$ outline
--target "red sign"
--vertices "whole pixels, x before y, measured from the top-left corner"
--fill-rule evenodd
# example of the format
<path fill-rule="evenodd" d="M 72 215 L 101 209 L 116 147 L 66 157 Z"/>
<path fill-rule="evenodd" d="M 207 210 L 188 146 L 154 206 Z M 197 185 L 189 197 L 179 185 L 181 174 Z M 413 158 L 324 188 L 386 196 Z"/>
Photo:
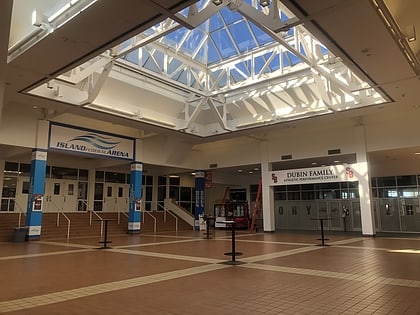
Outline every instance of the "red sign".
<path fill-rule="evenodd" d="M 205 174 L 205 188 L 212 188 L 212 172 L 210 171 L 206 171 Z"/>

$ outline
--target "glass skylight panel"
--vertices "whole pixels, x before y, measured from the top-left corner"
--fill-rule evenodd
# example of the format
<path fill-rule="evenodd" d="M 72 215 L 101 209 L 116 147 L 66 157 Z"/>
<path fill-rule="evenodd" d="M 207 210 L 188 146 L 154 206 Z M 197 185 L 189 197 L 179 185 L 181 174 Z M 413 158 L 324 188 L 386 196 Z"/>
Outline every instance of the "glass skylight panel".
<path fill-rule="evenodd" d="M 178 49 L 178 45 L 185 36 L 188 31 L 189 30 L 184 27 L 171 32 L 162 38 L 160 42 L 168 46 L 176 49 L 177 47 Z"/>
<path fill-rule="evenodd" d="M 269 43 L 273 43 L 274 42 L 273 38 L 269 36 L 266 32 L 263 31 L 253 23 L 251 22 L 249 22 L 249 24 L 254 34 L 257 39 L 259 46 L 262 46 Z"/>
<path fill-rule="evenodd" d="M 233 23 L 244 18 L 243 17 L 240 13 L 236 12 L 238 11 L 233 11 L 226 7 L 225 7 L 220 10 L 220 14 L 222 15 L 224 22 L 228 25 Z"/>
<path fill-rule="evenodd" d="M 190 57 L 194 54 L 197 48 L 197 45 L 202 41 L 205 36 L 205 35 L 202 31 L 198 29 L 195 29 L 190 32 L 188 36 L 183 42 L 181 48 L 180 46 L 180 51 Z"/>
<path fill-rule="evenodd" d="M 224 27 L 225 25 L 224 21 L 222 19 L 221 15 L 218 13 L 216 13 L 216 14 L 209 18 L 209 31 L 210 33 L 215 31 L 219 29 Z"/>
<path fill-rule="evenodd" d="M 212 39 L 211 39 L 207 41 L 207 59 L 207 65 L 211 65 L 217 62 L 221 61 L 221 55 L 215 45 Z"/>
<path fill-rule="evenodd" d="M 227 59 L 227 58 L 235 56 L 238 52 L 236 49 L 235 45 L 232 41 L 228 34 L 228 31 L 224 29 L 221 29 L 217 31 L 210 34 L 218 50 L 223 59 Z"/>
<path fill-rule="evenodd" d="M 128 61 L 138 65 L 139 57 L 139 51 L 137 50 L 133 50 L 135 51 L 132 51 L 125 56 L 124 59 Z"/>
<path fill-rule="evenodd" d="M 258 46 L 248 28 L 247 24 L 248 23 L 243 20 L 229 26 L 229 31 L 231 32 L 232 36 L 236 42 L 237 46 L 238 47 L 240 52 L 246 52 L 254 49 Z"/>

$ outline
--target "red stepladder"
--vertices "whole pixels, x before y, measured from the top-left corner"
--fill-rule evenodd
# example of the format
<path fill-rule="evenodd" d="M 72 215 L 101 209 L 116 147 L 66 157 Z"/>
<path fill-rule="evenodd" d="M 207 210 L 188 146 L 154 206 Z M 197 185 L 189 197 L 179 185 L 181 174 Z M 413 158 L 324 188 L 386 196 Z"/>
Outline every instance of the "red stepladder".
<path fill-rule="evenodd" d="M 251 233 L 254 231 L 255 227 L 256 219 L 259 213 L 260 213 L 261 203 L 262 185 L 262 179 L 260 179 L 257 194 L 255 204 L 254 203 L 254 208 L 252 214 L 251 222 L 249 230 L 250 234 Z"/>

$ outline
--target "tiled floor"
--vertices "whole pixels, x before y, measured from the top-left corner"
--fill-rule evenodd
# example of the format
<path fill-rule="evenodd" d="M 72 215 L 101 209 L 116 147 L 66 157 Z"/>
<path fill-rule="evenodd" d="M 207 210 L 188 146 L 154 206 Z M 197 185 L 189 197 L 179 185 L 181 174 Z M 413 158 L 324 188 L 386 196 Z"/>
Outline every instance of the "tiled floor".
<path fill-rule="evenodd" d="M 246 231 L 238 231 L 235 248 L 244 254 L 235 258 L 243 264 L 233 265 L 225 264 L 232 258 L 223 254 L 231 250 L 230 231 L 216 230 L 212 239 L 203 239 L 203 232 L 189 231 L 159 235 L 146 234 L 111 236 L 111 249 L 99 249 L 99 238 L 84 238 L 16 243 L 0 243 L 0 313 L 21 314 L 200 314 L 420 314 L 420 237 L 411 235 L 404 237 L 362 237 L 356 234 L 328 234 L 328 246 L 318 246 L 317 233 L 270 233 L 250 234 Z"/>

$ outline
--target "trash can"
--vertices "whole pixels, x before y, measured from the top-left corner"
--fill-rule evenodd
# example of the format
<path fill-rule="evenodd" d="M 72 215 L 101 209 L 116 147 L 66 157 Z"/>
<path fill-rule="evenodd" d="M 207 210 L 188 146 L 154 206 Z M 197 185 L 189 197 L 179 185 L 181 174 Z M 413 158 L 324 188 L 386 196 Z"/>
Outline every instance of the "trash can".
<path fill-rule="evenodd" d="M 24 242 L 26 238 L 27 230 L 28 232 L 28 227 L 15 227 L 14 230 L 14 236 L 13 241 L 16 242 Z"/>

